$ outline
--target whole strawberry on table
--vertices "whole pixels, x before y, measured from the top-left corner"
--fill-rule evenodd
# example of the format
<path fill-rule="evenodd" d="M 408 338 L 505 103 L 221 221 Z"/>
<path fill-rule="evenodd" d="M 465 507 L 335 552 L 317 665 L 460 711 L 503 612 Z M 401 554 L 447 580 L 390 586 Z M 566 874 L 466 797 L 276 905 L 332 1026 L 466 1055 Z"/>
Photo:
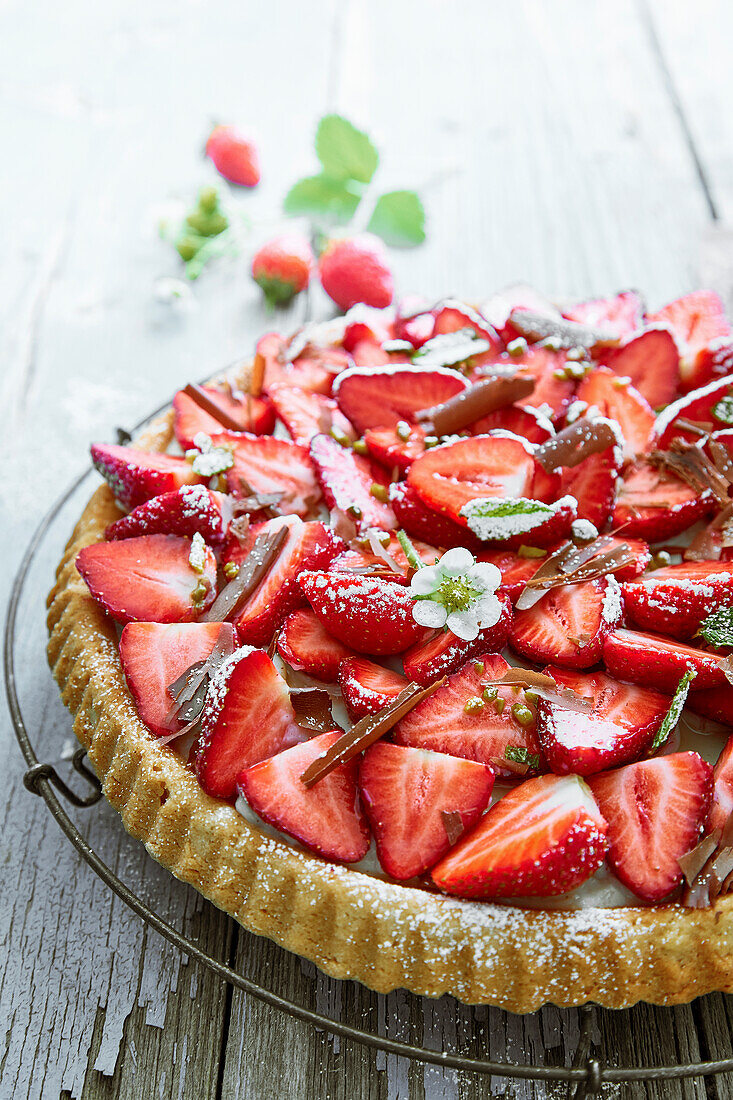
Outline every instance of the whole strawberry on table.
<path fill-rule="evenodd" d="M 373 843 L 381 874 L 469 898 L 551 898 L 595 881 L 612 882 L 609 904 L 681 902 L 703 906 L 730 887 L 733 794 L 733 605 L 733 336 L 717 294 L 699 290 L 651 314 L 635 291 L 559 308 L 528 287 L 497 293 L 479 307 L 457 301 L 400 303 L 387 311 L 356 306 L 340 320 L 307 326 L 291 338 L 263 335 L 247 374 L 180 390 L 173 399 L 176 448 L 163 453 L 95 443 L 91 456 L 125 512 L 76 562 L 91 594 L 121 627 L 120 657 L 132 698 L 151 733 L 191 760 L 203 788 L 327 860 L 361 865 Z M 324 285 L 341 277 L 336 245 L 320 259 Z M 281 277 L 263 258 L 263 280 Z"/>

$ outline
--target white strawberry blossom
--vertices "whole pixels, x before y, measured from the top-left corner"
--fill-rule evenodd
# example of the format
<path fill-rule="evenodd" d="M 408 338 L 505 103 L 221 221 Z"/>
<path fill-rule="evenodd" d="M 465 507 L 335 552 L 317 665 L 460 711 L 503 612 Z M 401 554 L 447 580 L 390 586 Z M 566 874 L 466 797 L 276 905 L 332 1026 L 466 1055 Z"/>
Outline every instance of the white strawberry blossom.
<path fill-rule="evenodd" d="M 502 604 L 495 593 L 501 582 L 501 573 L 497 567 L 489 563 L 478 563 L 468 549 L 458 547 L 448 551 L 432 566 L 425 566 L 417 570 L 410 583 L 410 594 L 415 601 L 412 611 L 414 620 L 424 627 L 435 628 L 446 627 L 462 640 L 473 641 L 482 629 L 489 628 L 498 622 L 502 612 Z"/>

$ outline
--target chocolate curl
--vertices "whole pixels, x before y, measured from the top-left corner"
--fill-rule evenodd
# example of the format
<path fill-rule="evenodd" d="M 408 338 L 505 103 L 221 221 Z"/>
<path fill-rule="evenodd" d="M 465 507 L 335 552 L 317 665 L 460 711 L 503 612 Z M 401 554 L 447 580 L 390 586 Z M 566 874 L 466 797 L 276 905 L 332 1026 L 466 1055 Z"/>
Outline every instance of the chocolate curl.
<path fill-rule="evenodd" d="M 721 559 L 723 547 L 733 544 L 731 527 L 733 526 L 733 501 L 728 506 L 716 515 L 712 521 L 695 535 L 684 552 L 684 561 L 717 561 Z"/>
<path fill-rule="evenodd" d="M 218 421 L 225 429 L 240 433 L 242 432 L 242 425 L 217 405 L 200 385 L 190 383 L 185 386 L 183 392 L 189 397 L 204 411 Z"/>
<path fill-rule="evenodd" d="M 492 683 L 510 686 L 518 686 L 530 690 L 547 701 L 561 705 L 566 709 L 581 713 L 589 713 L 593 708 L 591 702 L 569 688 L 561 687 L 551 676 L 528 669 L 512 667 L 499 679 Z M 504 766 L 510 766 L 506 762 Z"/>
<path fill-rule="evenodd" d="M 619 570 L 634 561 L 634 554 L 626 543 L 604 550 L 612 541 L 606 536 L 602 536 L 580 549 L 567 540 L 551 555 L 542 561 L 535 573 L 529 580 L 516 602 L 516 607 L 520 610 L 529 609 L 537 603 L 546 590 L 564 585 L 580 583 L 590 580 L 600 579 Z"/>
<path fill-rule="evenodd" d="M 560 467 L 575 467 L 586 458 L 619 444 L 618 439 L 610 423 L 602 420 L 594 421 L 587 417 L 582 417 L 542 444 L 535 450 L 535 457 L 546 472 L 551 472 Z"/>
<path fill-rule="evenodd" d="M 446 811 L 441 811 L 443 823 L 449 843 L 451 847 L 455 845 L 465 830 L 461 816 L 457 811 Z"/>
<path fill-rule="evenodd" d="M 254 358 L 250 375 L 248 390 L 248 394 L 253 397 L 260 397 L 264 385 L 266 366 L 266 361 L 264 356 L 260 352 L 256 352 Z"/>
<path fill-rule="evenodd" d="M 403 717 L 419 703 L 429 696 L 446 682 L 444 678 L 427 687 L 421 687 L 415 683 L 410 683 L 389 703 L 374 714 L 368 715 L 361 719 L 318 758 L 312 762 L 300 778 L 306 787 L 310 788 L 340 765 L 347 762 L 366 749 L 384 735 Z"/>
<path fill-rule="evenodd" d="M 330 695 L 325 689 L 308 687 L 300 689 L 290 689 L 290 698 L 297 724 L 301 727 L 318 734 L 332 731 L 339 728 L 333 718 Z"/>
<path fill-rule="evenodd" d="M 238 573 L 222 590 L 212 605 L 200 621 L 225 621 L 236 617 L 248 599 L 269 573 L 288 535 L 288 528 L 284 526 L 274 533 L 262 533 L 258 535 L 249 553 L 242 563 Z"/>
<path fill-rule="evenodd" d="M 492 412 L 505 407 L 528 396 L 533 392 L 536 382 L 533 377 L 496 377 L 479 382 L 465 389 L 444 403 L 418 411 L 415 415 L 415 419 L 422 424 L 428 434 L 441 436 L 457 432 Z"/>
<path fill-rule="evenodd" d="M 166 688 L 167 695 L 174 701 L 166 716 L 165 723 L 171 729 L 176 721 L 188 723 L 185 727 L 176 731 L 173 736 L 179 736 L 190 729 L 199 718 L 203 709 L 210 680 L 220 665 L 234 653 L 236 648 L 235 632 L 229 627 L 220 630 L 215 644 L 208 658 L 193 664 Z"/>
<path fill-rule="evenodd" d="M 708 449 L 716 469 L 726 480 L 729 484 L 733 484 L 733 461 L 727 449 L 717 440 L 711 439 L 708 443 Z"/>
<path fill-rule="evenodd" d="M 649 455 L 649 460 L 653 465 L 666 468 L 700 494 L 709 491 L 713 496 L 720 507 L 726 507 L 730 502 L 729 491 L 729 483 L 698 445 L 675 438 L 667 451 L 656 451 Z"/>

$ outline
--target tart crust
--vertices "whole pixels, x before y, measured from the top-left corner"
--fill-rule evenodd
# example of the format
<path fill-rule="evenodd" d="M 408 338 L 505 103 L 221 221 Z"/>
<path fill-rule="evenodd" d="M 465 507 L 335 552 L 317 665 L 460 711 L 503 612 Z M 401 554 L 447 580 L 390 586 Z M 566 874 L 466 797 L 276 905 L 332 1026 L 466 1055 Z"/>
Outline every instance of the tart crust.
<path fill-rule="evenodd" d="M 101 540 L 106 526 L 121 514 L 106 484 L 92 495 L 66 547 L 48 603 L 48 659 L 64 703 L 73 715 L 75 732 L 129 834 L 142 841 L 152 857 L 247 928 L 308 959 L 333 977 L 355 979 L 381 994 L 400 987 L 434 998 L 448 993 L 468 1004 L 491 1004 L 513 1012 L 530 1012 L 549 1002 L 564 1008 L 592 1001 L 611 1008 L 624 1008 L 641 1001 L 671 1006 L 713 991 L 733 992 L 733 896 L 722 897 L 710 908 L 699 910 L 678 906 L 539 911 L 461 900 L 381 880 L 302 852 L 261 833 L 229 805 L 207 796 L 186 764 L 151 735 L 138 715 L 123 676 L 114 625 L 90 595 L 74 564 L 80 548 Z M 165 451 L 174 436 L 170 409 L 134 441 L 144 449 Z"/>

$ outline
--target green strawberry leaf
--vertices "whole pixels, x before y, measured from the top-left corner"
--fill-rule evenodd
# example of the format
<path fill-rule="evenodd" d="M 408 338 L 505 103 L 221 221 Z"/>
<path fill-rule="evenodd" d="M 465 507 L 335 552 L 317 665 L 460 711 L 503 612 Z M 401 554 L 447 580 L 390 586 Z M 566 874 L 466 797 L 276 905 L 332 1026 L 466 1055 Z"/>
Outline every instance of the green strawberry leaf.
<path fill-rule="evenodd" d="M 315 143 L 316 153 L 323 167 L 324 174 L 334 180 L 355 180 L 365 184 L 370 182 L 378 165 L 379 159 L 378 153 L 367 134 L 359 130 L 343 117 L 335 114 L 325 116 L 320 120 L 316 134 Z"/>
<path fill-rule="evenodd" d="M 717 648 L 722 647 L 733 646 L 733 606 L 719 609 L 708 616 L 699 628 L 698 633 L 709 644 Z"/>
<path fill-rule="evenodd" d="M 296 182 L 286 195 L 284 202 L 284 210 L 288 215 L 314 217 L 336 222 L 348 222 L 353 216 L 360 202 L 360 196 L 354 193 L 344 181 L 332 178 L 324 173 L 316 176 L 306 177 Z"/>
<path fill-rule="evenodd" d="M 697 674 L 695 669 L 690 666 L 681 678 L 675 692 L 669 709 L 663 720 L 650 749 L 650 756 L 664 745 L 674 730 L 679 720 L 686 701 L 690 686 Z"/>
<path fill-rule="evenodd" d="M 425 241 L 425 213 L 420 199 L 416 192 L 407 190 L 400 190 L 382 194 L 377 202 L 368 225 L 368 230 L 378 235 L 389 245 L 397 247 L 408 247 L 417 245 Z"/>

